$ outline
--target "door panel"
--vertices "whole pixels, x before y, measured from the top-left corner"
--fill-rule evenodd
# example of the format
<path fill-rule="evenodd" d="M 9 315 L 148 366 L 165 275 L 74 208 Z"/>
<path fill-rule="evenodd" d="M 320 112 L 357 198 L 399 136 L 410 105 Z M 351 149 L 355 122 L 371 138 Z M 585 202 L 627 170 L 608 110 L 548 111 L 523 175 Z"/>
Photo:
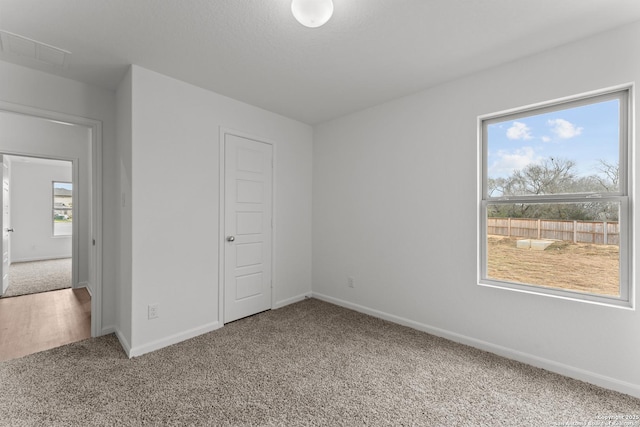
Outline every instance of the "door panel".
<path fill-rule="evenodd" d="M 237 190 L 237 195 L 236 202 L 239 203 L 262 204 L 264 195 L 264 190 L 263 186 L 261 182 L 256 182 L 245 180 L 240 180 L 236 180 Z"/>
<path fill-rule="evenodd" d="M 257 265 L 263 263 L 263 247 L 262 243 L 249 243 L 247 244 L 237 245 L 237 252 L 236 250 L 237 261 L 236 263 L 237 267 L 244 267 Z"/>
<path fill-rule="evenodd" d="M 239 235 L 258 234 L 262 232 L 263 222 L 263 216 L 262 212 L 237 212 L 236 217 L 236 223 L 237 229 L 236 233 Z"/>
<path fill-rule="evenodd" d="M 0 228 L 2 231 L 2 261 L 0 269 L 0 275 L 2 278 L 2 284 L 0 287 L 0 296 L 4 295 L 9 285 L 9 269 L 10 265 L 9 252 L 10 214 L 9 179 L 9 169 L 7 157 L 0 154 L 0 159 L 2 163 L 2 190 L 0 198 L 0 204 L 2 207 L 2 213 L 1 217 Z"/>
<path fill-rule="evenodd" d="M 225 323 L 263 311 L 271 308 L 272 276 L 271 266 L 272 252 L 272 189 L 273 185 L 272 168 L 273 149 L 272 145 L 225 133 L 225 175 L 225 210 L 224 263 L 224 319 Z"/>
<path fill-rule="evenodd" d="M 235 290 L 237 291 L 235 296 L 237 302 L 247 298 L 260 296 L 262 292 L 263 276 L 261 273 L 256 273 L 242 276 L 236 278 Z"/>

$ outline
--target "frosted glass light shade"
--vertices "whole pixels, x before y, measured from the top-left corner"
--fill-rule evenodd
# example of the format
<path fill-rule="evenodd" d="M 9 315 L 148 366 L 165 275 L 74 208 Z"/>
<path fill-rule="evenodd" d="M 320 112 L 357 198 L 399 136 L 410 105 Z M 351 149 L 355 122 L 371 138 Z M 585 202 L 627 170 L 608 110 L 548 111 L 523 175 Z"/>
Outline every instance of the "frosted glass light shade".
<path fill-rule="evenodd" d="M 291 9 L 294 16 L 301 24 L 307 27 L 314 28 L 319 27 L 326 23 L 332 16 L 334 9 L 332 0 L 292 0 Z"/>

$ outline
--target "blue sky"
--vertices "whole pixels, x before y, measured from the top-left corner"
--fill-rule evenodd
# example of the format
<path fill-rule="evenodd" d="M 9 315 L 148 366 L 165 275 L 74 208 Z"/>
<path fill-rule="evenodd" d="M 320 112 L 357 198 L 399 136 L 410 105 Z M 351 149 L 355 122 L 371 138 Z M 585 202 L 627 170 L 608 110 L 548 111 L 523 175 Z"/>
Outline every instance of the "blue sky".
<path fill-rule="evenodd" d="M 55 182 L 55 188 L 61 188 L 69 190 L 72 190 L 72 184 L 70 183 Z"/>
<path fill-rule="evenodd" d="M 598 169 L 599 160 L 604 160 L 611 164 L 619 164 L 619 100 L 612 100 L 553 112 L 491 124 L 487 126 L 488 138 L 488 174 L 489 178 L 507 177 L 515 170 L 522 169 L 532 163 L 536 163 L 550 157 L 575 161 L 576 165 L 574 172 L 581 177 L 600 173 Z"/>

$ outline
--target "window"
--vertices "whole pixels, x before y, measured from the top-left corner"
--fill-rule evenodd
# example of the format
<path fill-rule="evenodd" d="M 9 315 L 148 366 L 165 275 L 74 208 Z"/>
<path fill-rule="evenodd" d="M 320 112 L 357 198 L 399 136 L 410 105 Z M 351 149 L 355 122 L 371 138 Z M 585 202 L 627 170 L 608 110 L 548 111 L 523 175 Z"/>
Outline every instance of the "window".
<path fill-rule="evenodd" d="M 72 183 L 64 182 L 53 182 L 53 236 L 68 236 L 72 235 L 73 208 L 72 187 Z"/>
<path fill-rule="evenodd" d="M 561 297 L 630 307 L 630 251 L 629 148 L 630 122 L 629 117 L 630 89 L 626 88 L 480 117 L 481 172 L 479 262 L 479 284 Z"/>

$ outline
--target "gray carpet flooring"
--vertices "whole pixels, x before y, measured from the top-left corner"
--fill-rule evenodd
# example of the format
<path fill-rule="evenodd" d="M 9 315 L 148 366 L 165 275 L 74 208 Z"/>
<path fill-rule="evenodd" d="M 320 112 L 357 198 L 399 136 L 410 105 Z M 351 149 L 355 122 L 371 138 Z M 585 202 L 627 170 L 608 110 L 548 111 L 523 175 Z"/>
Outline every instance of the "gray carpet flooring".
<path fill-rule="evenodd" d="M 521 426 L 606 425 L 607 417 L 640 415 L 640 400 L 600 388 L 313 299 L 234 322 L 221 329 L 131 360 L 127 359 L 113 335 L 83 341 L 22 358 L 0 363 L 0 426 L 181 425 L 384 426 L 390 425 L 441 426 Z"/>
<path fill-rule="evenodd" d="M 72 277 L 72 259 L 70 258 L 39 261 L 25 262 L 15 263 L 11 264 L 9 271 L 9 286 L 3 298 L 57 290 L 71 287 Z"/>

